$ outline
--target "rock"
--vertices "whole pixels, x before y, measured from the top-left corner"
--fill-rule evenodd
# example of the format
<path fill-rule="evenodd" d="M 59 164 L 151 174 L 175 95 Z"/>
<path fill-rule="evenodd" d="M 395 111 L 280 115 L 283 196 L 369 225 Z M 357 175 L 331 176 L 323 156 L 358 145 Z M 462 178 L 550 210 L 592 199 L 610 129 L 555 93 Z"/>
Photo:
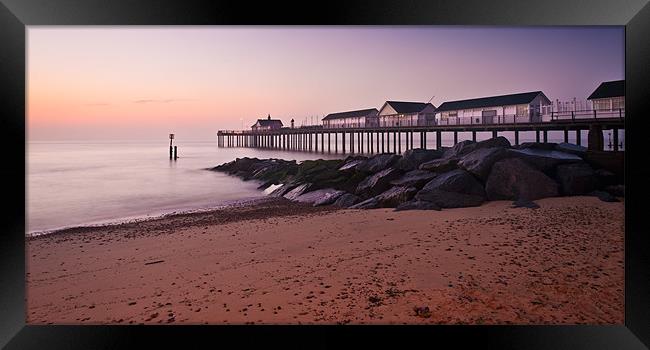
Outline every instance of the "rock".
<path fill-rule="evenodd" d="M 540 171 L 532 167 L 522 160 L 517 158 L 508 158 L 499 161 L 494 164 L 487 179 L 485 188 L 488 200 L 513 200 L 522 199 L 533 200 L 548 197 L 553 197 L 558 195 L 558 186 L 555 181 Z"/>
<path fill-rule="evenodd" d="M 524 142 L 514 148 L 519 149 L 528 149 L 551 150 L 555 150 L 555 149 L 557 145 L 556 143 L 548 143 L 528 142 Z"/>
<path fill-rule="evenodd" d="M 609 193 L 604 191 L 600 191 L 596 190 L 589 193 L 590 196 L 594 196 L 605 202 L 619 202 L 619 200 L 615 197 Z"/>
<path fill-rule="evenodd" d="M 380 194 L 374 197 L 379 202 L 379 206 L 385 208 L 393 208 L 403 203 L 408 201 L 418 192 L 417 188 L 410 186 L 395 186 Z"/>
<path fill-rule="evenodd" d="M 431 202 L 418 200 L 410 200 L 412 201 L 405 202 L 399 205 L 395 209 L 395 211 L 412 210 L 436 210 L 440 212 L 441 208 L 435 204 Z"/>
<path fill-rule="evenodd" d="M 582 157 L 586 156 L 587 148 L 585 147 L 569 143 L 564 143 L 564 142 L 556 145 L 554 149 L 561 152 L 569 153 Z"/>
<path fill-rule="evenodd" d="M 603 169 L 598 169 L 594 171 L 594 172 L 600 186 L 606 187 L 608 186 L 615 185 L 618 181 L 618 177 L 613 173 L 607 170 Z"/>
<path fill-rule="evenodd" d="M 359 184 L 357 188 L 355 193 L 363 198 L 366 198 L 378 195 L 386 190 L 390 187 L 390 182 L 400 176 L 400 172 L 393 168 L 388 168 L 368 177 Z"/>
<path fill-rule="evenodd" d="M 299 202 L 313 204 L 318 201 L 320 202 L 325 201 L 325 202 L 329 201 L 329 198 L 336 193 L 341 192 L 340 196 L 344 191 L 340 191 L 330 188 L 325 189 L 320 189 L 304 193 L 296 197 L 292 200 Z M 335 198 L 329 202 L 330 203 L 334 202 Z"/>
<path fill-rule="evenodd" d="M 441 158 L 443 159 L 438 159 L 422 163 L 419 167 L 420 170 L 426 170 L 435 172 L 440 173 L 446 172 L 457 168 L 458 160 L 457 158 Z"/>
<path fill-rule="evenodd" d="M 380 207 L 380 203 L 378 199 L 375 197 L 373 197 L 356 204 L 349 207 L 349 209 L 373 209 L 378 208 Z"/>
<path fill-rule="evenodd" d="M 535 209 L 540 208 L 538 204 L 532 201 L 524 199 L 520 199 L 513 202 L 511 207 L 514 208 L 528 208 Z"/>
<path fill-rule="evenodd" d="M 362 163 L 356 166 L 356 170 L 369 173 L 375 173 L 386 169 L 391 166 L 399 160 L 401 156 L 394 154 L 386 153 L 376 155 Z"/>
<path fill-rule="evenodd" d="M 470 140 L 465 140 L 458 143 L 452 147 L 445 149 L 443 154 L 443 158 L 459 158 L 469 153 L 478 149 L 499 147 L 502 148 L 510 148 L 511 145 L 507 138 L 502 136 L 497 136 L 499 137 L 487 139 L 479 142 L 475 142 Z"/>
<path fill-rule="evenodd" d="M 269 196 L 276 197 L 281 197 L 298 186 L 297 184 L 293 183 L 288 183 L 282 185 L 269 193 Z"/>
<path fill-rule="evenodd" d="M 526 148 L 524 149 L 511 149 L 507 150 L 507 157 L 513 157 L 521 159 L 530 165 L 545 172 L 551 172 L 557 165 L 562 164 L 573 163 L 583 161 L 580 157 L 573 154 L 558 151 L 533 148 Z"/>
<path fill-rule="evenodd" d="M 413 186 L 419 188 L 421 188 L 424 184 L 428 182 L 436 176 L 437 176 L 437 173 L 425 170 L 413 170 L 406 173 L 400 177 L 390 182 L 391 185 L 398 186 Z"/>
<path fill-rule="evenodd" d="M 473 151 L 476 144 L 476 142 L 469 140 L 465 140 L 458 143 L 451 147 L 444 150 L 442 157 L 445 158 L 454 158 L 459 157 L 472 151 Z"/>
<path fill-rule="evenodd" d="M 342 166 L 337 170 L 342 171 L 357 171 L 357 168 L 365 163 L 368 159 L 367 157 L 361 156 L 348 156 L 344 161 Z"/>
<path fill-rule="evenodd" d="M 334 190 L 327 193 L 326 193 L 320 198 L 315 201 L 314 200 L 313 206 L 317 206 L 328 205 L 332 204 L 343 195 L 347 193 L 344 191 L 338 190 Z"/>
<path fill-rule="evenodd" d="M 581 162 L 577 163 L 558 165 L 556 173 L 558 181 L 561 187 L 562 193 L 566 195 L 577 195 L 589 193 L 598 187 L 598 181 L 592 168 L 586 162 Z"/>
<path fill-rule="evenodd" d="M 359 202 L 360 202 L 361 198 L 353 194 L 347 193 L 346 193 L 342 195 L 332 204 L 337 207 L 343 208 L 347 208 Z"/>
<path fill-rule="evenodd" d="M 430 150 L 417 148 L 405 151 L 401 159 L 397 162 L 395 167 L 400 170 L 405 171 L 410 171 L 418 168 L 420 164 L 442 157 L 443 152 L 439 150 Z"/>
<path fill-rule="evenodd" d="M 603 190 L 614 196 L 619 197 L 624 197 L 625 193 L 625 186 L 621 184 L 617 185 L 606 186 Z"/>
<path fill-rule="evenodd" d="M 492 147 L 490 148 L 479 148 L 467 154 L 458 162 L 458 166 L 468 171 L 479 178 L 485 180 L 489 174 L 492 165 L 497 161 L 505 157 L 507 153 L 504 148 L 498 147 Z"/>
<path fill-rule="evenodd" d="M 294 188 L 282 196 L 290 200 L 294 200 L 304 193 L 308 192 L 312 184 L 308 183 L 304 183 L 304 184 L 299 185 Z"/>
<path fill-rule="evenodd" d="M 415 198 L 419 200 L 429 201 L 443 208 L 450 208 L 476 206 L 482 204 L 485 200 L 485 192 L 482 186 L 471 174 L 464 170 L 457 169 L 439 175 L 428 183 L 416 194 Z"/>
<path fill-rule="evenodd" d="M 475 150 L 483 148 L 492 148 L 496 147 L 505 148 L 511 148 L 511 144 L 507 138 L 502 136 L 497 136 L 499 137 L 487 139 L 476 143 L 473 150 Z"/>

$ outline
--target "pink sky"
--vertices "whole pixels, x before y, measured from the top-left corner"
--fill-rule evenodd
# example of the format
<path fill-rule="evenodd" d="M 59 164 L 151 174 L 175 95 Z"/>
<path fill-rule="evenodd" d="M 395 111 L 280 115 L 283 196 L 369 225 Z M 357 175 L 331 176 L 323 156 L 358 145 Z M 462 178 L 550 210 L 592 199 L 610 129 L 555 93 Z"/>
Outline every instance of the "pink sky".
<path fill-rule="evenodd" d="M 622 27 L 542 27 L 518 28 L 462 27 L 28 27 L 27 122 L 29 140 L 148 139 L 166 138 L 168 132 L 175 132 L 179 138 L 211 140 L 218 129 L 239 129 L 270 113 L 287 124 L 292 117 L 299 125 L 306 119 L 344 110 L 380 107 L 385 100 L 427 101 L 434 95 L 433 104 L 437 106 L 444 101 L 542 89 L 550 99 L 585 99 L 601 81 L 624 79 L 624 32 Z"/>

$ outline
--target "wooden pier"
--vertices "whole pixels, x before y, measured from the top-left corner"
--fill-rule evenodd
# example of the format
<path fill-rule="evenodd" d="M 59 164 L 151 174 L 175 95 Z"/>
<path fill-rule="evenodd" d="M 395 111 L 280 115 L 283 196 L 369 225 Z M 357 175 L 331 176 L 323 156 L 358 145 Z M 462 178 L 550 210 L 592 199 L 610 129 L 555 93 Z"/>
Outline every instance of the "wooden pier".
<path fill-rule="evenodd" d="M 563 131 L 564 142 L 569 142 L 570 133 L 576 133 L 576 144 L 582 145 L 581 131 L 588 130 L 587 145 L 588 149 L 600 151 L 604 149 L 603 130 L 613 130 L 613 151 L 619 151 L 618 130 L 624 130 L 624 116 L 607 118 L 559 119 L 550 121 L 530 123 L 507 123 L 459 125 L 403 126 L 392 126 L 368 128 L 323 128 L 319 126 L 258 131 L 240 130 L 221 130 L 217 132 L 219 147 L 245 147 L 295 151 L 342 154 L 350 154 L 401 153 L 406 150 L 414 148 L 427 148 L 427 139 L 433 137 L 436 142 L 436 149 L 442 148 L 442 135 L 452 133 L 454 144 L 458 143 L 458 132 L 471 132 L 474 142 L 478 132 L 491 132 L 493 138 L 504 132 L 514 132 L 514 144 L 519 145 L 519 132 L 535 132 L 536 142 L 547 142 L 549 131 Z M 414 135 L 418 135 L 419 142 L 414 145 Z"/>

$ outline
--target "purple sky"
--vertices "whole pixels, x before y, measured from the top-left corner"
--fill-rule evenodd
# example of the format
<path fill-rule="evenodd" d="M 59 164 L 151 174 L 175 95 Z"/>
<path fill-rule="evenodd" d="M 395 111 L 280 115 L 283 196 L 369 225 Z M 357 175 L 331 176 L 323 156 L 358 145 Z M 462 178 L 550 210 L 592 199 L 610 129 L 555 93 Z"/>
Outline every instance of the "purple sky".
<path fill-rule="evenodd" d="M 385 100 L 427 101 L 434 95 L 433 104 L 437 106 L 444 101 L 537 90 L 543 90 L 550 99 L 585 99 L 601 81 L 624 79 L 624 27 L 365 27 L 28 27 L 28 136 L 29 140 L 100 139 L 157 139 L 171 131 L 186 139 L 213 139 L 216 130 L 249 127 L 256 119 L 271 114 L 287 123 L 293 117 L 299 125 L 303 120 L 333 112 L 381 106 Z"/>

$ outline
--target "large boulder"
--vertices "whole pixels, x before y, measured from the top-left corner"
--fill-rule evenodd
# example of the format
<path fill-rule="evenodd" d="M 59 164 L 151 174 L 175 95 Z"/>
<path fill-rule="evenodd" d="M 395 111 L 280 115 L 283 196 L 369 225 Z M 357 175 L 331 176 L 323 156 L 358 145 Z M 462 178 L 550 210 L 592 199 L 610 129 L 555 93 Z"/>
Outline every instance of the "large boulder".
<path fill-rule="evenodd" d="M 396 207 L 394 211 L 413 210 L 436 210 L 440 212 L 441 208 L 435 204 L 431 202 L 418 200 L 410 200 L 412 201 L 405 202 Z"/>
<path fill-rule="evenodd" d="M 389 208 L 393 208 L 405 202 L 410 200 L 418 191 L 418 189 L 414 187 L 402 186 L 395 186 L 380 194 L 374 198 L 378 200 L 380 207 Z"/>
<path fill-rule="evenodd" d="M 349 156 L 343 161 L 343 165 L 339 167 L 338 171 L 357 171 L 358 167 L 364 164 L 368 159 L 367 157 L 361 156 Z"/>
<path fill-rule="evenodd" d="M 412 186 L 420 188 L 436 176 L 437 176 L 437 173 L 425 170 L 413 170 L 406 173 L 400 177 L 390 182 L 391 185 L 398 186 Z"/>
<path fill-rule="evenodd" d="M 479 142 L 475 142 L 470 140 L 465 140 L 458 143 L 452 147 L 444 150 L 443 157 L 446 158 L 452 158 L 461 157 L 469 153 L 478 149 L 499 147 L 502 148 L 510 148 L 511 144 L 507 138 L 502 136 L 497 136 L 499 137 L 487 139 Z"/>
<path fill-rule="evenodd" d="M 467 171 L 461 169 L 457 169 L 439 175 L 428 183 L 416 194 L 415 199 L 420 200 L 429 201 L 443 208 L 451 208 L 477 206 L 481 204 L 485 201 L 485 192 L 482 185 Z"/>
<path fill-rule="evenodd" d="M 395 167 L 403 171 L 410 171 L 418 168 L 420 164 L 436 159 L 440 158 L 442 156 L 443 152 L 439 150 L 430 150 L 418 148 L 405 151 L 401 159 L 397 162 Z"/>
<path fill-rule="evenodd" d="M 390 186 L 390 181 L 391 181 L 397 178 L 402 174 L 396 169 L 392 168 L 388 168 L 377 173 L 369 176 L 358 185 L 355 193 L 363 198 L 367 198 L 375 196 L 387 190 Z"/>
<path fill-rule="evenodd" d="M 458 158 L 440 158 L 442 159 L 437 159 L 423 163 L 419 167 L 420 170 L 426 170 L 434 172 L 441 173 L 449 171 L 457 168 Z"/>
<path fill-rule="evenodd" d="M 473 150 L 475 150 L 483 148 L 492 148 L 497 147 L 504 148 L 508 148 L 512 147 L 510 142 L 507 138 L 502 136 L 499 136 L 495 138 L 492 138 L 477 142 L 473 148 Z"/>
<path fill-rule="evenodd" d="M 283 197 L 288 199 L 290 200 L 294 200 L 303 194 L 309 191 L 312 184 L 310 183 L 305 183 L 297 186 L 284 194 Z"/>
<path fill-rule="evenodd" d="M 332 203 L 337 198 L 330 200 L 330 198 L 340 192 L 339 196 L 344 192 L 330 188 L 325 189 L 320 189 L 304 193 L 292 199 L 297 202 L 313 204 L 316 202 L 326 202 Z"/>
<path fill-rule="evenodd" d="M 498 161 L 494 164 L 487 179 L 485 188 L 488 200 L 516 200 L 520 199 L 533 200 L 548 197 L 553 197 L 558 195 L 558 184 L 542 172 L 532 167 L 522 160 L 517 158 L 509 158 Z"/>
<path fill-rule="evenodd" d="M 475 146 L 476 146 L 476 142 L 469 140 L 466 140 L 459 142 L 453 146 L 445 149 L 442 156 L 444 158 L 454 158 L 459 157 L 472 151 L 473 151 Z"/>
<path fill-rule="evenodd" d="M 378 208 L 380 207 L 380 203 L 378 199 L 376 197 L 372 197 L 354 205 L 350 206 L 349 209 L 373 209 Z"/>
<path fill-rule="evenodd" d="M 283 184 L 269 193 L 269 196 L 276 197 L 282 197 L 290 191 L 297 187 L 299 184 L 291 182 L 285 184 Z"/>
<path fill-rule="evenodd" d="M 551 143 L 531 142 L 524 142 L 514 147 L 514 148 L 519 149 L 531 149 L 550 150 L 555 150 L 557 145 L 556 143 Z"/>
<path fill-rule="evenodd" d="M 583 157 L 586 155 L 587 149 L 586 147 L 569 143 L 564 143 L 564 142 L 556 145 L 554 149 L 561 152 L 574 154 L 578 156 Z"/>
<path fill-rule="evenodd" d="M 328 205 L 332 204 L 337 200 L 343 195 L 347 193 L 344 191 L 338 190 L 334 190 L 326 193 L 322 196 L 313 202 L 313 206 L 317 206 Z"/>
<path fill-rule="evenodd" d="M 402 157 L 395 154 L 388 153 L 375 155 L 364 162 L 356 166 L 356 170 L 369 173 L 375 173 L 388 168 L 398 161 Z"/>
<path fill-rule="evenodd" d="M 562 193 L 566 195 L 576 195 L 585 194 L 594 191 L 598 186 L 598 180 L 594 171 L 586 162 L 580 162 L 576 163 L 558 165 L 556 172 L 558 181 L 561 186 Z"/>
<path fill-rule="evenodd" d="M 625 195 L 625 186 L 620 184 L 616 185 L 606 186 L 603 190 L 614 196 L 619 197 L 624 197 Z"/>
<path fill-rule="evenodd" d="M 346 193 L 342 195 L 332 204 L 337 207 L 343 208 L 347 208 L 361 201 L 361 198 L 353 194 L 347 193 Z"/>
<path fill-rule="evenodd" d="M 526 148 L 522 149 L 507 149 L 507 157 L 512 157 L 521 159 L 530 165 L 545 172 L 551 172 L 557 165 L 571 163 L 580 162 L 583 160 L 579 156 L 572 154 L 553 150 L 549 150 L 534 148 Z"/>
<path fill-rule="evenodd" d="M 485 180 L 489 174 L 491 167 L 495 162 L 504 158 L 507 154 L 505 149 L 500 147 L 491 147 L 489 148 L 479 148 L 467 154 L 458 162 L 458 166 L 468 171 L 479 178 Z"/>
<path fill-rule="evenodd" d="M 439 206 L 431 202 L 417 200 L 417 199 L 402 203 L 395 208 L 395 211 L 410 210 L 441 210 Z"/>

